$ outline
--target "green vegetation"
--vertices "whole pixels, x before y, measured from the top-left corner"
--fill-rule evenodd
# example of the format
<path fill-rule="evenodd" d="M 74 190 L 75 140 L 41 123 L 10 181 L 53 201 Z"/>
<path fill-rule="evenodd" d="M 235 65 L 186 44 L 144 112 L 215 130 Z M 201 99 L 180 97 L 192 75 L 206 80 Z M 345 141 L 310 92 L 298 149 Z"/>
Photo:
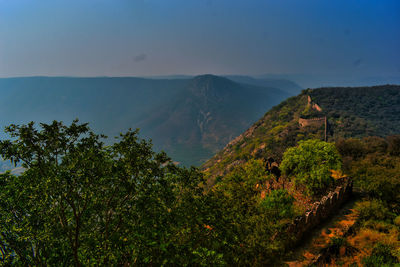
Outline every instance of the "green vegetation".
<path fill-rule="evenodd" d="M 206 175 L 194 168 L 189 169 L 176 166 L 164 152 L 153 152 L 151 143 L 140 139 L 137 131 L 126 131 L 113 143 L 91 131 L 87 124 L 80 124 L 76 121 L 68 126 L 56 121 L 50 124 L 11 125 L 6 129 L 12 140 L 0 140 L 0 156 L 26 168 L 19 176 L 8 172 L 0 174 L 0 262 L 4 265 L 30 266 L 39 265 L 127 265 L 262 266 L 278 266 L 290 247 L 295 243 L 296 233 L 287 230 L 295 218 L 309 208 L 310 202 L 324 194 L 334 185 L 330 170 L 341 170 L 354 179 L 354 189 L 362 195 L 354 207 L 359 219 L 349 235 L 330 239 L 335 257 L 352 257 L 355 264 L 390 266 L 398 264 L 400 257 L 400 136 L 353 138 L 338 138 L 352 133 L 349 126 L 342 127 L 347 118 L 343 109 L 334 114 L 331 106 L 322 102 L 323 89 L 318 89 L 290 98 L 271 110 L 258 122 L 204 165 Z M 322 127 L 299 127 L 298 119 L 303 115 L 311 114 L 307 107 L 307 97 L 309 93 L 322 108 L 322 112 L 334 126 L 328 141 L 336 139 L 336 144 L 320 141 L 324 136 Z M 284 175 L 278 179 L 265 170 L 265 159 L 271 156 L 280 163 Z M 391 86 L 373 89 L 385 93 L 400 90 Z M 362 128 L 355 122 L 355 137 Z M 390 105 L 393 101 L 379 102 L 379 106 Z M 362 117 L 366 121 L 373 124 L 375 120 Z M 362 92 L 356 89 L 356 94 L 346 97 L 355 97 Z M 390 121 L 397 122 L 398 118 L 394 114 Z M 366 114 L 365 110 L 354 115 Z"/>
<path fill-rule="evenodd" d="M 344 261 L 349 264 L 355 263 L 364 266 L 397 266 L 400 262 L 400 204 L 400 155 L 398 152 L 400 148 L 400 135 L 383 138 L 374 136 L 361 139 L 341 139 L 336 142 L 337 148 L 343 158 L 343 167 L 344 171 L 353 177 L 355 190 L 359 191 L 363 196 L 355 203 L 355 209 L 358 216 L 358 220 L 355 228 L 350 236 L 346 237 L 346 243 L 352 247 L 352 252 Z"/>
<path fill-rule="evenodd" d="M 300 141 L 297 147 L 290 148 L 284 153 L 282 162 L 280 167 L 284 174 L 294 179 L 295 183 L 305 186 L 309 194 L 314 195 L 326 192 L 326 189 L 333 184 L 333 178 L 331 178 L 331 170 L 341 170 L 341 160 L 334 144 L 329 143 L 317 140 L 308 140 L 306 141 Z"/>
<path fill-rule="evenodd" d="M 270 193 L 262 200 L 261 205 L 262 208 L 266 209 L 271 217 L 272 218 L 277 218 L 281 219 L 286 218 L 292 218 L 294 214 L 294 210 L 293 206 L 294 198 L 286 190 L 282 189 L 274 190 Z"/>
<path fill-rule="evenodd" d="M 285 248 L 293 241 L 293 236 L 287 232 L 287 224 L 294 218 L 293 199 L 285 190 L 274 190 L 270 193 L 266 195 L 263 200 L 260 196 L 261 192 L 265 191 L 268 182 L 272 177 L 266 174 L 265 169 L 261 160 L 251 160 L 243 166 L 236 168 L 219 183 L 212 188 L 207 195 L 213 204 L 213 209 L 217 217 L 213 218 L 211 224 L 213 228 L 212 234 L 219 240 L 218 245 L 225 257 L 225 262 L 229 265 L 246 265 L 268 266 L 278 264 L 285 252 Z"/>
<path fill-rule="evenodd" d="M 383 85 L 385 86 L 365 87 L 355 87 L 351 88 L 337 87 L 309 90 L 310 95 L 314 101 L 320 105 L 327 116 L 334 130 L 332 133 L 334 138 L 340 138 L 374 136 L 386 136 L 400 133 L 400 124 L 399 120 L 400 108 L 400 90 L 399 86 Z"/>
<path fill-rule="evenodd" d="M 260 157 L 272 157 L 280 163 L 284 152 L 287 148 L 296 146 L 299 141 L 310 139 L 324 139 L 324 124 L 319 127 L 315 126 L 299 127 L 299 117 L 318 117 L 327 116 L 328 124 L 328 141 L 336 141 L 341 138 L 376 136 L 386 136 L 400 133 L 400 87 L 392 85 L 381 86 L 353 88 L 325 88 L 304 90 L 298 96 L 289 98 L 273 108 L 269 111 L 249 129 L 203 165 L 205 171 L 211 182 L 217 176 L 226 174 L 232 171 L 232 165 L 243 164 L 250 159 L 256 157 L 256 151 L 261 149 Z M 322 109 L 322 113 L 311 109 L 307 105 L 307 96 L 311 96 L 313 102 L 318 104 Z"/>
<path fill-rule="evenodd" d="M 154 153 L 151 149 L 151 144 L 137 138 L 137 131 L 130 131 L 121 135 L 113 145 L 105 146 L 102 137 L 92 132 L 87 125 L 74 121 L 69 127 L 55 121 L 51 124 L 41 124 L 38 130 L 33 123 L 21 126 L 13 125 L 6 128 L 12 139 L 0 141 L 0 152 L 3 157 L 22 164 L 26 171 L 17 176 L 7 172 L 0 175 L 0 260 L 3 265 L 197 265 L 271 265 L 279 262 L 292 238 L 286 231 L 287 224 L 294 218 L 293 199 L 285 190 L 272 191 L 263 199 L 259 196 L 273 177 L 265 172 L 262 160 L 253 160 L 238 168 L 205 195 L 203 175 L 195 169 L 180 168 L 172 164 L 170 159 L 163 153 Z"/>
<path fill-rule="evenodd" d="M 337 256 L 346 258 L 346 262 L 363 265 L 362 259 L 371 255 L 375 244 L 382 243 L 389 249 L 392 256 L 400 259 L 399 225 L 400 181 L 400 136 L 387 136 L 400 132 L 400 86 L 383 86 L 356 88 L 324 88 L 312 90 L 304 90 L 299 96 L 290 98 L 273 108 L 244 133 L 229 144 L 225 148 L 203 165 L 209 187 L 220 188 L 223 184 L 233 185 L 232 180 L 237 172 L 255 159 L 264 160 L 271 156 L 278 162 L 285 176 L 281 180 L 290 195 L 295 197 L 294 210 L 305 210 L 310 200 L 302 193 L 306 192 L 315 198 L 324 193 L 332 183 L 331 170 L 338 170 L 342 169 L 343 173 L 353 178 L 355 191 L 365 196 L 355 204 L 359 220 L 355 227 L 355 233 L 347 237 L 345 241 L 333 244 L 338 248 L 344 246 L 346 255 L 342 255 L 343 249 Z M 336 143 L 336 150 L 333 144 L 320 141 L 324 139 L 325 125 L 299 126 L 299 118 L 303 117 L 312 118 L 326 116 L 328 121 L 327 133 L 328 141 Z M 321 107 L 322 111 L 311 110 L 307 105 L 308 96 Z M 273 191 L 266 194 L 265 203 L 271 201 L 266 198 L 278 193 Z M 290 180 L 295 181 L 299 189 L 293 189 Z M 328 157 L 329 161 L 322 159 L 321 156 Z M 303 149 L 304 142 L 310 145 Z M 382 258 L 377 251 L 376 258 Z M 279 217 L 277 212 L 275 208 L 275 216 Z M 268 204 L 270 208 L 275 204 Z M 386 261 L 389 257 L 383 257 Z"/>
<path fill-rule="evenodd" d="M 398 259 L 392 255 L 391 250 L 394 249 L 387 245 L 381 243 L 377 243 L 379 244 L 375 245 L 370 256 L 364 258 L 363 263 L 365 267 L 375 267 L 377 266 L 386 267 L 394 266 L 399 263 Z"/>
<path fill-rule="evenodd" d="M 69 127 L 57 122 L 41 125 L 40 131 L 35 128 L 33 123 L 21 126 L 11 125 L 7 130 L 13 139 L 0 142 L 1 156 L 14 162 L 21 162 L 26 171 L 19 176 L 8 173 L 0 175 L 0 248 L 2 255 L 0 259 L 3 265 L 78 265 L 169 264 L 183 265 L 204 260 L 212 260 L 215 254 L 198 254 L 203 251 L 202 239 L 207 238 L 202 215 L 204 210 L 202 203 L 203 191 L 198 187 L 202 180 L 198 171 L 178 168 L 171 164 L 165 153 L 153 153 L 149 143 L 138 139 L 136 130 L 121 135 L 116 143 L 111 146 L 104 146 L 101 137 L 90 131 L 86 124 L 79 124 L 75 121 Z"/>

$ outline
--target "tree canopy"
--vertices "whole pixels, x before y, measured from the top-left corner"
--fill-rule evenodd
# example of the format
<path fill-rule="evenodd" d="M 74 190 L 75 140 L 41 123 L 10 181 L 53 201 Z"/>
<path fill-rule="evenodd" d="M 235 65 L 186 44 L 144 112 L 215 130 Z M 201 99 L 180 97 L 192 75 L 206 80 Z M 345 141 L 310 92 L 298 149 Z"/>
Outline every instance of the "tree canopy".
<path fill-rule="evenodd" d="M 40 131 L 32 123 L 20 126 L 12 125 L 6 129 L 13 139 L 0 141 L 0 153 L 4 159 L 10 159 L 15 163 L 20 162 L 26 170 L 19 177 L 8 172 L 0 175 L 0 243 L 1 259 L 3 264 L 32 265 L 76 265 L 161 264 L 173 263 L 181 265 L 196 261 L 196 246 L 191 243 L 199 245 L 204 225 L 200 221 L 202 210 L 199 200 L 204 193 L 199 184 L 203 179 L 197 170 L 180 168 L 173 165 L 165 153 L 156 153 L 152 151 L 151 143 L 137 138 L 137 131 L 130 131 L 121 135 L 113 145 L 107 147 L 102 141 L 104 137 L 93 133 L 86 124 L 80 124 L 75 120 L 69 127 L 55 121 L 50 124 L 40 124 Z M 200 216 L 188 216 L 197 212 Z"/>
<path fill-rule="evenodd" d="M 334 144 L 318 140 L 308 140 L 306 141 L 300 141 L 297 147 L 294 147 L 287 149 L 283 156 L 282 162 L 280 166 L 284 174 L 290 177 L 294 177 L 296 183 L 304 185 L 307 189 L 308 193 L 312 194 L 316 194 L 321 192 L 325 189 L 332 183 L 331 170 L 341 170 L 341 158 Z"/>

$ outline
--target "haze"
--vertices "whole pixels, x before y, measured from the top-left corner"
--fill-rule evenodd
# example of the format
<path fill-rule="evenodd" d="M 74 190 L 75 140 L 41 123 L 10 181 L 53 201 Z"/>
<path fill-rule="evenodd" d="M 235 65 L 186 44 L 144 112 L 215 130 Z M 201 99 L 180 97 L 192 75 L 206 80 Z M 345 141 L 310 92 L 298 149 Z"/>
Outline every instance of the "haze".
<path fill-rule="evenodd" d="M 45 75 L 50 76 L 144 76 L 180 74 L 194 75 L 203 73 L 224 74 L 246 74 L 250 75 L 299 73 L 306 74 L 356 76 L 400 76 L 400 4 L 399 0 L 360 1 L 338 0 L 332 1 L 310 0 L 261 1 L 256 0 L 248 1 L 220 0 L 210 1 L 146 0 L 64 0 L 0 0 L 0 77 Z"/>

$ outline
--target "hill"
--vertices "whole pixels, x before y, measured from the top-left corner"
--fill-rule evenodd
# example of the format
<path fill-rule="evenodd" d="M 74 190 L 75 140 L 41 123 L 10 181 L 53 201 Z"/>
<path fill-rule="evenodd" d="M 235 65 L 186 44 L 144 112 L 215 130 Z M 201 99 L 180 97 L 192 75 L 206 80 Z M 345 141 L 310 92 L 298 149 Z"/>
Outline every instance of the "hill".
<path fill-rule="evenodd" d="M 211 75 L 203 75 L 196 77 L 189 81 L 184 91 L 177 95 L 169 105 L 163 105 L 156 109 L 138 123 L 139 128 L 143 129 L 143 134 L 152 138 L 156 145 L 166 150 L 175 158 L 180 159 L 187 164 L 191 161 L 203 162 L 210 157 L 241 132 L 252 124 L 256 118 L 263 114 L 266 107 L 270 107 L 280 99 L 284 98 L 288 94 L 280 90 L 236 83 L 228 79 Z M 195 158 L 201 155 L 200 161 Z"/>
<path fill-rule="evenodd" d="M 281 78 L 262 78 L 264 77 L 257 78 L 241 75 L 226 75 L 228 76 L 223 76 L 231 80 L 239 83 L 248 84 L 265 87 L 278 88 L 287 92 L 291 95 L 297 95 L 303 89 L 299 85 L 292 81 L 287 79 Z"/>
<path fill-rule="evenodd" d="M 239 84 L 224 78 L 209 75 L 185 79 L 150 79 L 127 77 L 72 78 L 68 77 L 33 77 L 0 79 L 0 113 L 2 117 L 0 124 L 1 129 L 12 123 L 21 124 L 31 121 L 40 122 L 49 122 L 53 120 L 59 120 L 69 123 L 77 117 L 83 122 L 89 122 L 94 131 L 104 133 L 109 136 L 114 136 L 130 128 L 140 128 L 142 137 L 152 139 L 156 150 L 165 149 L 174 160 L 186 165 L 198 165 L 219 150 L 235 136 L 247 128 L 269 108 L 286 98 L 288 93 L 278 89 Z"/>
<path fill-rule="evenodd" d="M 370 87 L 322 88 L 311 90 L 304 90 L 297 96 L 289 98 L 273 108 L 247 130 L 231 142 L 222 150 L 203 165 L 203 169 L 210 178 L 211 185 L 217 176 L 224 175 L 230 172 L 235 166 L 243 164 L 252 158 L 261 158 L 272 157 L 279 162 L 285 149 L 295 145 L 298 141 L 312 138 L 325 139 L 325 127 L 324 118 L 327 117 L 327 140 L 332 141 L 344 137 L 383 136 L 400 133 L 400 86 L 388 85 Z M 301 119 L 305 120 L 307 125 L 300 125 Z"/>

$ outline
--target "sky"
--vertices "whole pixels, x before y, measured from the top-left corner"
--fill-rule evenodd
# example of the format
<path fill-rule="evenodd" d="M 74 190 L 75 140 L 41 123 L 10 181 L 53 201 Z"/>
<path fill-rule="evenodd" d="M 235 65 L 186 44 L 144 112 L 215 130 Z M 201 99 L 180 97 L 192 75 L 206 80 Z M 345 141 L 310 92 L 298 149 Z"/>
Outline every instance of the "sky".
<path fill-rule="evenodd" d="M 54 76 L 142 76 L 184 74 L 194 75 L 206 73 L 221 74 L 243 74 L 250 75 L 298 73 L 302 74 L 351 75 L 385 75 L 400 76 L 400 0 L 182 0 L 0 0 L 0 77 L 31 76 L 39 75 Z"/>

